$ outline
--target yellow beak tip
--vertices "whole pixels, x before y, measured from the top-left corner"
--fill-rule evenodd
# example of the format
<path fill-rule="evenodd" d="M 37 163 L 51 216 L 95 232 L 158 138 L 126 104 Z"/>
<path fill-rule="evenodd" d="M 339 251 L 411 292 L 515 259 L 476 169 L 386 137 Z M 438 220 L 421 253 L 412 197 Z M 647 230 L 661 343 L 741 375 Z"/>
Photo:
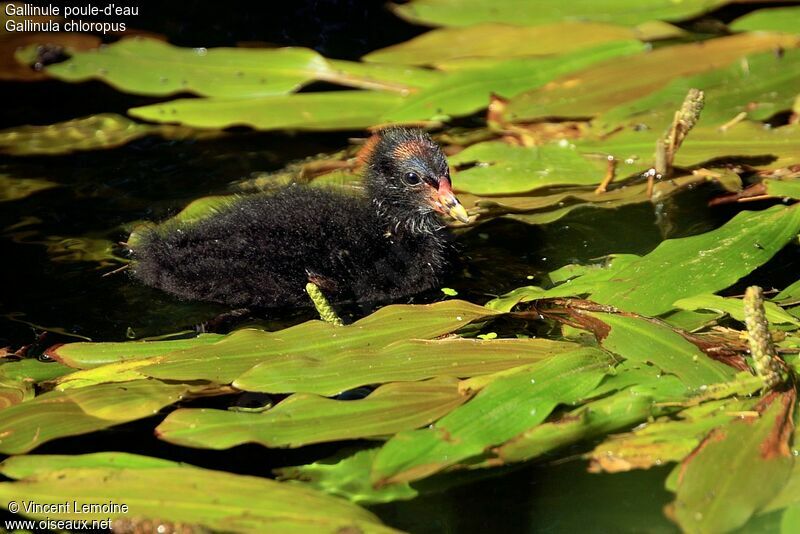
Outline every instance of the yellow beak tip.
<path fill-rule="evenodd" d="M 461 204 L 457 204 L 457 205 L 453 207 L 449 210 L 449 214 L 452 218 L 457 220 L 463 223 L 469 223 L 469 217 L 465 209 Z"/>

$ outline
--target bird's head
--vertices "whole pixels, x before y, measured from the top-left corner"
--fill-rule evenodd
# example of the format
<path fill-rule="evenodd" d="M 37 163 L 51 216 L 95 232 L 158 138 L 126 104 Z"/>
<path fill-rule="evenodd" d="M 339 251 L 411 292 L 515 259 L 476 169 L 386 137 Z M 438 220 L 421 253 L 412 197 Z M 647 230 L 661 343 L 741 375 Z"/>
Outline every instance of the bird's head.
<path fill-rule="evenodd" d="M 436 227 L 435 212 L 465 223 L 469 221 L 466 211 L 453 194 L 448 164 L 440 147 L 423 130 L 394 127 L 381 130 L 372 137 L 362 152 L 366 166 L 365 183 L 369 194 L 381 213 L 414 231 L 424 231 Z"/>

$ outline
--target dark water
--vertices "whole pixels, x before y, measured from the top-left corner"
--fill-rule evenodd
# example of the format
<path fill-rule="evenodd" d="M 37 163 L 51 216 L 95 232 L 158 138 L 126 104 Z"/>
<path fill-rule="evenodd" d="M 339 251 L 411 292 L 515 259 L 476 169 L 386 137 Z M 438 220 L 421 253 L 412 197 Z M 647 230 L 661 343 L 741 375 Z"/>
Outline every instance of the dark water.
<path fill-rule="evenodd" d="M 19 178 L 45 178 L 60 186 L 19 201 L 0 204 L 0 337 L 13 347 L 33 342 L 43 329 L 49 330 L 40 347 L 79 335 L 101 341 L 160 335 L 191 327 L 225 310 L 215 306 L 182 303 L 154 290 L 132 284 L 125 274 L 102 277 L 118 265 L 108 258 L 101 262 L 75 259 L 91 239 L 122 241 L 134 221 L 161 219 L 175 213 L 195 197 L 230 192 L 230 184 L 254 173 L 275 170 L 296 159 L 341 149 L 355 132 L 286 135 L 242 132 L 221 139 L 179 142 L 147 137 L 117 149 L 49 157 L 0 157 L 0 172 Z M 661 510 L 671 497 L 663 488 L 666 468 L 613 476 L 589 475 L 582 461 L 575 459 L 553 464 L 545 462 L 404 503 L 380 505 L 373 508 L 388 524 L 415 532 L 478 532 L 501 529 L 510 532 L 675 532 Z M 581 209 L 552 224 L 537 227 L 506 220 L 493 221 L 458 237 L 465 266 L 444 284 L 458 290 L 461 297 L 480 303 L 567 263 L 586 262 L 609 253 L 647 253 L 663 239 L 700 233 L 718 226 L 731 216 L 732 208 L 708 209 L 705 201 L 718 192 L 709 186 L 685 193 L 657 208 L 647 203 L 614 210 Z M 329 56 L 353 59 L 371 50 L 407 39 L 425 30 L 406 24 L 385 11 L 380 2 L 305 0 L 255 13 L 252 2 L 227 2 L 223 17 L 218 3 L 196 1 L 144 9 L 135 26 L 167 35 L 172 43 L 187 46 L 219 46 L 251 41 L 310 46 Z M 122 450 L 176 459 L 218 469 L 269 476 L 271 468 L 311 461 L 335 452 L 336 446 L 316 446 L 293 451 L 275 451 L 249 445 L 229 451 L 197 451 L 169 445 L 152 437 L 155 418 L 119 427 L 98 434 L 64 439 L 44 445 L 35 453 L 79 453 L 106 450 Z M 48 82 L 35 84 L 5 83 L 3 89 L 12 105 L 3 107 L 0 125 L 46 124 L 99 112 L 119 111 L 155 100 L 120 94 L 97 82 L 77 85 Z M 757 279 L 792 281 L 800 260 L 796 248 L 783 253 L 754 275 Z M 266 318 L 277 327 L 313 317 L 309 310 Z M 424 303 L 441 297 L 434 293 L 416 299 Z"/>

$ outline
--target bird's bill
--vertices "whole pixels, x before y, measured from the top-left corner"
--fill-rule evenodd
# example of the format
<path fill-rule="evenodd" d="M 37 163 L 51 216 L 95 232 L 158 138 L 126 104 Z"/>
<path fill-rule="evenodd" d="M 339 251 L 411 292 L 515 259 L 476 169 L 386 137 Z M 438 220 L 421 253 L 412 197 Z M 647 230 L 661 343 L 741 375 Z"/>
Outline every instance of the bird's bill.
<path fill-rule="evenodd" d="M 441 178 L 439 182 L 439 186 L 438 190 L 434 190 L 431 199 L 431 204 L 437 212 L 447 215 L 452 218 L 465 223 L 469 223 L 469 217 L 466 210 L 453 193 L 449 179 L 445 178 Z"/>

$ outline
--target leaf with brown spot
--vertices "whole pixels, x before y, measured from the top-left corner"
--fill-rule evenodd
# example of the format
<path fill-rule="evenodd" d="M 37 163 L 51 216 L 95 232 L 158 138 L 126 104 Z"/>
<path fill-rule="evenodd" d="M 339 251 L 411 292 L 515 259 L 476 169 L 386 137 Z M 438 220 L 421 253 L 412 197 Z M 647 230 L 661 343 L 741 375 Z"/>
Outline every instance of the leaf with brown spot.
<path fill-rule="evenodd" d="M 733 530 L 744 525 L 753 514 L 764 508 L 767 503 L 779 493 L 789 478 L 794 462 L 787 443 L 793 430 L 792 416 L 797 393 L 793 388 L 784 392 L 768 394 L 756 407 L 760 415 L 757 419 L 736 420 L 712 432 L 693 454 L 685 459 L 677 485 L 674 518 L 686 532 L 720 532 Z"/>

